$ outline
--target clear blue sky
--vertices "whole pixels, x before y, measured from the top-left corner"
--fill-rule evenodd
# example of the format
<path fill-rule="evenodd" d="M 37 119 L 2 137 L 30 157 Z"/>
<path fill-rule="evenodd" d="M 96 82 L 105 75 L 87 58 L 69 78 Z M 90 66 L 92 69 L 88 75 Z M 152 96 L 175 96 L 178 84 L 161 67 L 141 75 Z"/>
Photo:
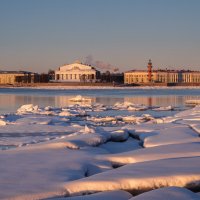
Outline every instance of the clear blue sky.
<path fill-rule="evenodd" d="M 65 63 L 70 63 L 78 59 L 84 62 L 85 58 L 89 55 L 93 56 L 93 59 L 117 66 L 122 71 L 133 69 L 144 69 L 150 57 L 155 68 L 169 68 L 200 69 L 200 0 L 0 0 L 0 70 L 26 70 L 38 72 L 47 72 L 49 68 L 54 69 Z"/>

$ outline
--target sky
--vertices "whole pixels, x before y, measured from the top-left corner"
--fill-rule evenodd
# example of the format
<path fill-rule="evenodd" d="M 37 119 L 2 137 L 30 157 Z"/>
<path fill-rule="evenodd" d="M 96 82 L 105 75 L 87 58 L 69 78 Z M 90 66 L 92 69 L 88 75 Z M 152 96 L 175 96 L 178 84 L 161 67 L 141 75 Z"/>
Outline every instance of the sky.
<path fill-rule="evenodd" d="M 35 72 L 46 72 L 50 69 L 56 70 L 59 66 L 79 60 L 84 63 L 89 60 L 93 63 L 101 63 L 102 71 L 105 71 L 107 65 L 110 70 L 116 67 L 121 71 L 125 71 L 135 69 L 145 69 L 148 61 L 151 58 L 155 69 L 181 69 L 200 70 L 200 27 L 199 23 L 200 17 L 200 0 L 0 0 L 0 70 L 23 70 Z"/>

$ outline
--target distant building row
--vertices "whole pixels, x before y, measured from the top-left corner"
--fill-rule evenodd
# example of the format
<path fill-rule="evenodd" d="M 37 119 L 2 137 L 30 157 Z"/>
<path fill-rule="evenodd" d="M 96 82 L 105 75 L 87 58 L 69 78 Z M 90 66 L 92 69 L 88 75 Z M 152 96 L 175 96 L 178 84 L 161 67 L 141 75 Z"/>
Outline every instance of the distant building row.
<path fill-rule="evenodd" d="M 124 83 L 127 84 L 136 84 L 155 83 L 200 83 L 200 72 L 198 71 L 189 71 L 179 70 L 181 71 L 175 70 L 152 70 L 153 66 L 152 67 L 152 63 L 150 59 L 147 68 L 149 68 L 145 71 L 146 70 L 135 70 L 129 71 L 124 73 Z"/>
<path fill-rule="evenodd" d="M 0 71 L 0 84 L 9 84 L 26 83 L 47 82 L 50 80 L 57 82 L 87 82 L 91 83 L 96 82 L 109 82 L 131 84 L 140 84 L 163 83 L 175 83 L 173 84 L 180 83 L 200 83 L 200 71 L 168 70 L 153 70 L 152 62 L 149 59 L 147 70 L 134 70 L 128 71 L 124 73 L 111 73 L 108 71 L 105 73 L 101 73 L 93 67 L 89 65 L 82 64 L 81 62 L 77 61 L 71 64 L 64 65 L 58 68 L 58 69 L 47 74 L 40 74 L 22 71 Z"/>

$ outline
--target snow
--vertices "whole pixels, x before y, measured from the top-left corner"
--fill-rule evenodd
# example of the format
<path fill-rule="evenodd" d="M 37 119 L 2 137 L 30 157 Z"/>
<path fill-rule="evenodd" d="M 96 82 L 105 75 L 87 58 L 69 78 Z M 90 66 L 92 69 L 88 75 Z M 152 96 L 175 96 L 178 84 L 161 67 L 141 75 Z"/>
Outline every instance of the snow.
<path fill-rule="evenodd" d="M 150 147 L 163 145 L 176 144 L 200 141 L 199 134 L 193 129 L 187 125 L 182 124 L 162 123 L 160 124 L 148 124 L 130 125 L 126 126 L 130 134 L 134 137 L 138 138 L 143 141 L 143 143 L 144 147 Z"/>
<path fill-rule="evenodd" d="M 140 141 L 134 139 L 130 137 L 125 141 L 123 142 L 113 142 L 111 141 L 103 144 L 99 146 L 99 147 L 104 149 L 108 151 L 108 152 L 112 154 L 116 154 L 129 151 L 140 149 L 142 148 L 140 144 Z M 112 162 L 110 158 L 111 154 L 110 157 L 108 154 L 108 157 L 106 156 L 101 157 L 101 159 L 108 160 L 111 162 Z M 119 155 L 115 156 L 118 158 Z M 120 161 L 122 160 L 120 157 Z"/>
<path fill-rule="evenodd" d="M 6 121 L 5 121 L 1 119 L 0 120 L 0 126 L 5 126 L 7 124 Z"/>
<path fill-rule="evenodd" d="M 84 128 L 84 129 L 76 133 L 72 134 L 64 139 L 63 139 L 66 143 L 66 147 L 71 148 L 79 149 L 79 148 L 87 146 L 97 146 L 106 142 L 111 138 L 111 135 L 103 130 L 104 129 L 97 128 L 95 131 L 94 129 L 84 130 L 87 128 Z"/>
<path fill-rule="evenodd" d="M 27 147 L 22 147 L 14 150 L 10 150 L 4 151 L 0 153 L 0 172 L 1 170 L 0 179 L 0 195 L 1 199 L 38 199 L 45 198 L 58 195 L 63 195 L 63 183 L 67 181 L 78 179 L 98 173 L 107 170 L 111 169 L 109 162 L 102 161 L 95 159 L 95 155 L 100 154 L 106 153 L 106 151 L 99 148 L 86 148 L 78 151 L 66 149 L 65 144 L 58 141 L 53 143 L 39 144 Z"/>
<path fill-rule="evenodd" d="M 200 188 L 200 105 L 178 113 L 173 116 L 157 118 L 145 113 L 139 116 L 132 115 L 132 111 L 150 109 L 142 105 L 126 102 L 118 103 L 112 106 L 106 106 L 102 104 L 75 104 L 70 106 L 59 108 L 48 106 L 44 108 L 30 104 L 21 106 L 15 114 L 0 115 L 0 148 L 5 150 L 0 150 L 0 199 L 4 200 L 15 199 L 26 200 L 47 199 L 126 199 L 144 199 L 155 195 L 155 200 L 168 193 L 170 195 L 168 199 L 177 199 L 177 194 L 183 199 L 196 198 L 195 194 L 183 188 L 183 187 L 195 190 Z M 116 112 L 121 110 L 131 114 L 124 115 L 98 116 L 97 112 Z M 157 108 L 157 111 L 172 109 L 171 106 Z M 140 193 L 144 193 L 138 196 L 132 196 Z M 167 186 L 177 186 L 182 188 L 171 187 Z M 124 191 L 130 191 L 131 195 Z M 155 190 L 163 187 L 167 188 Z"/>
<path fill-rule="evenodd" d="M 132 198 L 129 200 L 199 200 L 199 196 L 191 191 L 184 188 L 174 187 L 167 187 L 165 188 L 158 189 L 148 192 L 147 192 Z"/>
<path fill-rule="evenodd" d="M 89 98 L 85 98 L 80 95 L 78 95 L 73 98 L 69 99 L 69 101 L 76 102 L 83 102 L 87 101 L 91 102 L 91 99 Z"/>
<path fill-rule="evenodd" d="M 175 144 L 185 143 L 197 141 L 200 141 L 200 139 L 198 135 L 195 131 L 188 127 L 183 125 L 181 127 L 181 125 L 178 127 L 168 128 L 168 129 L 156 131 L 155 134 L 149 137 L 146 137 L 144 140 L 144 146 L 146 147 L 150 147 L 162 145 Z"/>
<path fill-rule="evenodd" d="M 140 149 L 138 148 L 122 153 L 121 154 L 122 151 L 117 154 L 112 155 L 112 154 L 107 155 L 99 156 L 100 159 L 110 161 L 113 165 L 117 165 L 119 166 L 127 164 L 134 163 L 144 162 L 157 160 L 173 158 L 193 157 L 200 156 L 200 142 L 194 142 L 196 143 L 176 144 L 168 145 L 152 147 L 150 148 L 144 148 Z"/>
<path fill-rule="evenodd" d="M 32 104 L 26 104 L 28 105 L 23 105 L 16 111 L 21 114 L 29 112 L 33 112 L 36 111 L 34 112 L 38 111 L 38 106 L 37 105 L 35 106 Z"/>
<path fill-rule="evenodd" d="M 117 142 L 124 141 L 128 139 L 129 135 L 127 130 L 126 129 L 122 129 L 120 130 L 116 130 L 111 132 L 111 140 Z"/>
<path fill-rule="evenodd" d="M 152 110 L 157 111 L 166 111 L 175 109 L 171 106 L 166 106 L 168 107 L 160 107 L 152 109 Z"/>
<path fill-rule="evenodd" d="M 120 103 L 119 102 L 115 103 L 115 106 L 114 104 L 113 109 L 125 110 L 134 111 L 138 111 L 147 110 L 148 108 L 148 106 L 136 104 L 134 104 L 130 102 L 124 101 L 126 102 Z"/>
<path fill-rule="evenodd" d="M 109 200 L 127 200 L 131 198 L 133 196 L 129 193 L 124 191 L 118 190 L 114 191 L 104 192 L 100 192 L 96 194 L 80 196 L 76 197 L 60 198 L 54 198 L 50 200 L 98 200 L 102 199 Z"/>
<path fill-rule="evenodd" d="M 98 122 L 96 123 L 103 122 L 111 122 L 116 120 L 116 118 L 115 117 L 111 117 L 108 116 L 104 117 L 88 117 L 87 120 L 89 121 Z"/>
<path fill-rule="evenodd" d="M 186 100 L 185 103 L 188 104 L 192 105 L 196 105 L 200 104 L 200 100 L 199 99 L 197 100 Z"/>
<path fill-rule="evenodd" d="M 67 195 L 72 196 L 81 195 L 89 193 L 93 193 L 101 191 L 118 190 L 127 190 L 132 192 L 130 193 L 140 193 L 157 188 L 171 186 L 186 187 L 193 188 L 200 187 L 200 157 L 191 157 L 187 158 L 181 158 L 160 160 L 130 164 L 124 166 L 116 169 L 105 172 L 89 177 L 78 180 L 72 182 L 68 182 L 64 185 L 67 191 Z"/>

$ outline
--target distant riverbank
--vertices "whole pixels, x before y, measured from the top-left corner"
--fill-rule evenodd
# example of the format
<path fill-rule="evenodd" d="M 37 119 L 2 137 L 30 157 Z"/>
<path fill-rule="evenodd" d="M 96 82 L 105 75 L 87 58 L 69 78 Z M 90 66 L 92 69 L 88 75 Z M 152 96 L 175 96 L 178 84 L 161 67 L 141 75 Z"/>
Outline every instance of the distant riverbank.
<path fill-rule="evenodd" d="M 26 88 L 45 89 L 144 89 L 157 89 L 155 88 L 164 89 L 175 89 L 173 88 L 180 89 L 200 89 L 200 85 L 186 84 L 177 85 L 157 84 L 157 83 L 138 85 L 127 85 L 123 84 L 103 83 L 79 83 L 81 82 L 75 83 L 58 82 L 60 83 L 49 82 L 51 83 L 30 83 L 10 84 L 0 84 L 0 88 Z"/>

